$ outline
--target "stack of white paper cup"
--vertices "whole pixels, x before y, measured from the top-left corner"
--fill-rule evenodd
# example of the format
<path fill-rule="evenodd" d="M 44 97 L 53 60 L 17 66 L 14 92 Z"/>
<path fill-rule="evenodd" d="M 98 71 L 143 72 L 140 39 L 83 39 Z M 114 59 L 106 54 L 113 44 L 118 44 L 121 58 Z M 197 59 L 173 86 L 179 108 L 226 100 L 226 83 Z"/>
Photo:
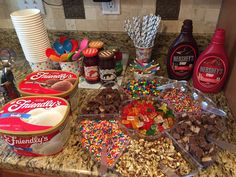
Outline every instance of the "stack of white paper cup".
<path fill-rule="evenodd" d="M 46 49 L 50 47 L 50 44 L 46 28 L 44 25 L 43 19 L 42 17 L 39 9 L 26 9 L 22 10 L 16 11 L 10 14 L 15 29 L 21 45 L 27 61 L 28 61 L 33 71 L 52 69 L 52 62 L 46 57 L 45 53 Z"/>

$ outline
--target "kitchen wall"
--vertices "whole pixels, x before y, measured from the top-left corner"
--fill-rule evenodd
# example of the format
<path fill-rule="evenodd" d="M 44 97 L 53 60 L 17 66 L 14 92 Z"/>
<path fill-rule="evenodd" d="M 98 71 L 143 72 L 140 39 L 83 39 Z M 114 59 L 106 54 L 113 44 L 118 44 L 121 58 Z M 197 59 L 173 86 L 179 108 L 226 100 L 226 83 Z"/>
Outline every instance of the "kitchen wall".
<path fill-rule="evenodd" d="M 121 15 L 103 15 L 101 9 L 101 4 L 90 0 L 84 0 L 85 14 L 86 19 L 65 19 L 64 10 L 62 6 L 50 6 L 45 4 L 46 14 L 44 17 L 47 28 L 53 30 L 68 30 L 91 31 L 123 31 L 123 24 L 125 19 L 129 17 L 147 14 L 156 12 L 156 0 L 121 0 Z M 173 33 L 178 32 L 181 27 L 183 19 L 189 18 L 194 21 L 194 33 L 212 33 L 214 30 L 217 23 L 218 18 L 222 0 L 181 0 L 180 7 L 179 16 L 178 20 L 163 20 L 161 28 L 162 32 L 171 32 Z M 13 28 L 10 18 L 9 14 L 14 11 L 18 9 L 17 4 L 17 0 L 0 0 L 0 28 Z M 62 0 L 47 0 L 47 2 L 58 4 L 60 4 Z"/>
<path fill-rule="evenodd" d="M 225 0 L 222 5 L 222 10 L 220 14 L 219 22 L 218 27 L 223 28 L 226 30 L 226 35 L 225 48 L 227 52 L 229 59 L 230 66 L 229 68 L 230 70 L 228 78 L 228 81 L 225 88 L 225 94 L 227 98 L 227 100 L 233 113 L 235 120 L 236 118 L 236 91 L 235 93 L 236 87 L 236 38 L 236 27 L 235 18 L 228 18 L 231 17 L 233 13 L 234 15 L 235 13 L 236 5 L 236 1 L 234 0 Z"/>

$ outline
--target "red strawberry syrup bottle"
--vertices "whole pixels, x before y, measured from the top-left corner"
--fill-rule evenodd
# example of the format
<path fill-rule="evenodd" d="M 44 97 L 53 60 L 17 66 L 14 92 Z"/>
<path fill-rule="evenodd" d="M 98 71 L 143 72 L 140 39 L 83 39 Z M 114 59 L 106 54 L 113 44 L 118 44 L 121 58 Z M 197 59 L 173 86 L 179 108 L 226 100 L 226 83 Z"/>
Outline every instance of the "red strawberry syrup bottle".
<path fill-rule="evenodd" d="M 194 64 L 198 54 L 198 50 L 196 42 L 192 34 L 192 20 L 186 19 L 183 23 L 182 27 L 181 32 L 177 38 L 174 41 L 170 47 L 169 50 L 167 57 L 167 70 L 169 78 L 179 80 L 186 80 L 191 78 L 193 71 Z"/>
<path fill-rule="evenodd" d="M 224 29 L 216 29 L 216 30 L 212 38 L 211 42 L 204 52 L 202 52 L 197 61 L 195 65 L 193 77 L 193 83 L 194 87 L 204 92 L 213 93 L 219 92 L 222 88 L 225 82 L 228 72 L 229 67 L 228 64 L 228 58 L 224 48 L 225 33 Z"/>

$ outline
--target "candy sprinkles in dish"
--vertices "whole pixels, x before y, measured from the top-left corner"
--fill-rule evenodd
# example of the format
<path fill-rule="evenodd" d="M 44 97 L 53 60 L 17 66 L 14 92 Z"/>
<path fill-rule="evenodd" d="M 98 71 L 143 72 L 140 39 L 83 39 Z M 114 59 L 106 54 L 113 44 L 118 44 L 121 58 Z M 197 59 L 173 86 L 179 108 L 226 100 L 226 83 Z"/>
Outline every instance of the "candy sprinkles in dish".
<path fill-rule="evenodd" d="M 69 118 L 68 116 L 70 108 L 69 104 L 65 99 L 57 97 L 39 96 L 33 96 L 31 97 L 23 97 L 13 100 L 5 105 L 2 109 L 0 113 L 0 134 L 3 140 L 10 146 L 11 146 L 12 150 L 18 154 L 28 156 L 39 156 L 52 155 L 57 153 L 61 151 L 64 147 L 69 138 L 70 134 Z"/>
<path fill-rule="evenodd" d="M 129 143 L 129 138 L 119 129 L 117 121 L 113 120 L 108 121 L 104 120 L 84 120 L 80 122 L 80 132 L 82 136 L 82 147 L 86 149 L 91 154 L 95 161 L 99 162 L 100 163 L 104 163 L 108 168 L 112 168 L 116 163 L 119 158 L 125 150 L 127 146 Z M 103 152 L 105 147 L 106 151 L 105 155 Z"/>
<path fill-rule="evenodd" d="M 161 92 L 159 96 L 160 99 L 164 100 L 167 104 L 172 106 L 175 113 L 175 114 L 190 113 L 200 114 L 202 112 L 209 112 L 215 114 L 219 116 L 226 117 L 226 113 L 222 110 L 217 108 L 216 104 L 209 98 L 201 92 L 198 90 L 189 86 L 186 81 L 178 81 L 176 82 L 175 82 L 160 86 L 160 87 L 156 88 L 157 90 L 161 90 Z"/>
<path fill-rule="evenodd" d="M 124 131 L 133 137 L 135 137 L 144 138 L 148 140 L 152 140 L 160 137 L 165 130 L 170 129 L 174 126 L 175 120 L 174 115 L 172 111 L 167 105 L 168 104 L 164 103 L 157 99 L 153 97 L 145 97 L 135 100 L 130 100 L 124 103 L 120 111 L 121 117 L 119 121 L 120 121 L 121 127 Z"/>

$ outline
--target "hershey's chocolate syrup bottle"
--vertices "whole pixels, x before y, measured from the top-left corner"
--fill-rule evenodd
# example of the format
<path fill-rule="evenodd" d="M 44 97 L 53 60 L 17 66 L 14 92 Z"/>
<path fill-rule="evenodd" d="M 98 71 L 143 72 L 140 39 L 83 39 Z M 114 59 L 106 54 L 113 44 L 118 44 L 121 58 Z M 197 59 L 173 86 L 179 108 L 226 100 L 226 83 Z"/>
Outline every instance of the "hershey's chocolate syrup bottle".
<path fill-rule="evenodd" d="M 193 72 L 194 64 L 198 56 L 198 48 L 195 40 L 192 34 L 192 20 L 186 19 L 183 23 L 182 27 L 181 32 L 178 36 L 174 41 L 170 47 L 169 50 L 167 57 L 167 70 L 169 78 L 179 80 L 187 80 L 191 78 Z"/>

